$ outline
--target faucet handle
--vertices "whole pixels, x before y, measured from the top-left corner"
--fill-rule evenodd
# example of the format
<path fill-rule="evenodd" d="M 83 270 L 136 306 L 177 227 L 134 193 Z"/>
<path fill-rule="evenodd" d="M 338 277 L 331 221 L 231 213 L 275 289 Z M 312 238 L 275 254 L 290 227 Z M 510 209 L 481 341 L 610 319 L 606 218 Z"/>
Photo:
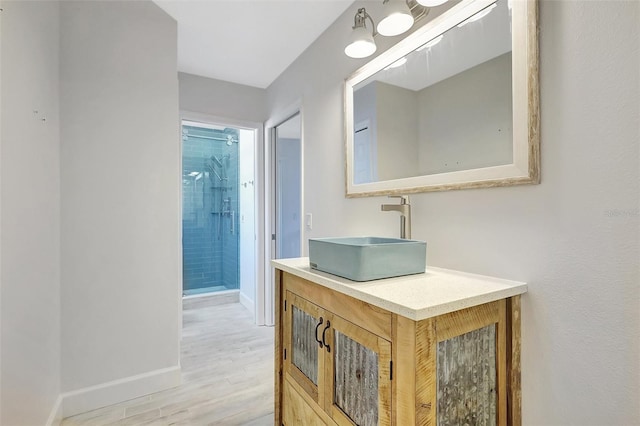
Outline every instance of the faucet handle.
<path fill-rule="evenodd" d="M 392 198 L 397 198 L 401 199 L 400 203 L 403 204 L 409 204 L 409 196 L 407 195 L 390 195 L 387 197 Z"/>

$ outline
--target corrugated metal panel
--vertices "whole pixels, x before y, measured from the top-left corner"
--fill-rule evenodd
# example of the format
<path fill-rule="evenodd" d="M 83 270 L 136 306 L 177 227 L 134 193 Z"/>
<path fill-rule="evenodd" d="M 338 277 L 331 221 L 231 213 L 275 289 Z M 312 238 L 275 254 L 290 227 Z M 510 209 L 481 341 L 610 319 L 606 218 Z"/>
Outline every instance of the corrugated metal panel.
<path fill-rule="evenodd" d="M 292 328 L 292 364 L 295 366 L 316 385 L 318 380 L 318 350 L 317 343 L 315 339 L 315 330 L 319 320 L 294 306 L 292 306 L 293 325 Z"/>
<path fill-rule="evenodd" d="M 437 424 L 441 426 L 458 425 L 489 426 L 496 425 L 496 394 L 496 336 L 495 325 L 491 325 L 438 343 L 437 356 Z"/>
<path fill-rule="evenodd" d="M 335 387 L 334 392 L 335 404 L 356 424 L 362 426 L 373 426 L 378 424 L 378 357 L 377 353 L 356 342 L 340 332 L 335 331 Z"/>

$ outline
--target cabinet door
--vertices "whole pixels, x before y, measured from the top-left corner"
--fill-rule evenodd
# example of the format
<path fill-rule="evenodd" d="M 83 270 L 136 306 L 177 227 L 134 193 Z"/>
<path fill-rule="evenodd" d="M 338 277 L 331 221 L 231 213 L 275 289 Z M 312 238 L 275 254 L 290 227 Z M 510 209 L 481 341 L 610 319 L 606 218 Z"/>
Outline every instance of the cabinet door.
<path fill-rule="evenodd" d="M 318 390 L 323 388 L 324 359 L 322 355 L 323 350 L 319 336 L 326 322 L 326 318 L 323 317 L 323 310 L 310 302 L 287 291 L 286 298 L 287 307 L 284 313 L 284 348 L 285 352 L 284 367 L 284 373 L 292 379 L 321 407 L 324 403 L 324 395 Z"/>
<path fill-rule="evenodd" d="M 464 424 L 471 424 L 479 426 L 506 426 L 508 422 L 507 418 L 506 345 L 505 301 L 501 300 L 476 307 L 440 316 L 435 319 L 436 341 L 436 383 L 437 425 Z"/>
<path fill-rule="evenodd" d="M 325 336 L 325 356 L 327 360 L 325 398 L 326 410 L 338 425 L 353 426 L 385 426 L 391 424 L 391 343 L 337 316 L 329 316 L 330 326 Z"/>

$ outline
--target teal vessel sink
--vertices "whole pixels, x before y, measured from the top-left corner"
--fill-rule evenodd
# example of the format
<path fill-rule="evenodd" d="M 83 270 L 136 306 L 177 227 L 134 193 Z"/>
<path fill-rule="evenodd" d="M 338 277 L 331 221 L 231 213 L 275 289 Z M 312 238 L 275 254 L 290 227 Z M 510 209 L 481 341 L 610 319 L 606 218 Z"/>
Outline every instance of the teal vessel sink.
<path fill-rule="evenodd" d="M 424 273 L 426 265 L 426 242 L 422 241 L 379 237 L 343 237 L 341 238 L 329 238 L 309 239 L 309 259 L 311 268 L 357 281 L 367 281 L 420 273 Z"/>

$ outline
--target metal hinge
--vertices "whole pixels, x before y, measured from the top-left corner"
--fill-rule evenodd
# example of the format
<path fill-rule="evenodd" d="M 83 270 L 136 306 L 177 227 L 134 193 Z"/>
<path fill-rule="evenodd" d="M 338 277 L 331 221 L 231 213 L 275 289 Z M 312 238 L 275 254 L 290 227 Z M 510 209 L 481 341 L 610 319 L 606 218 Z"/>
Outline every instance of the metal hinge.
<path fill-rule="evenodd" d="M 394 379 L 393 378 L 393 361 L 390 361 L 390 380 Z"/>
<path fill-rule="evenodd" d="M 288 359 L 287 358 L 287 352 L 285 347 L 284 352 L 284 360 Z"/>
<path fill-rule="evenodd" d="M 287 311 L 287 302 L 285 299 L 284 304 L 284 310 Z"/>
<path fill-rule="evenodd" d="M 272 241 L 275 241 L 276 239 L 276 235 L 274 232 L 271 237 Z"/>

